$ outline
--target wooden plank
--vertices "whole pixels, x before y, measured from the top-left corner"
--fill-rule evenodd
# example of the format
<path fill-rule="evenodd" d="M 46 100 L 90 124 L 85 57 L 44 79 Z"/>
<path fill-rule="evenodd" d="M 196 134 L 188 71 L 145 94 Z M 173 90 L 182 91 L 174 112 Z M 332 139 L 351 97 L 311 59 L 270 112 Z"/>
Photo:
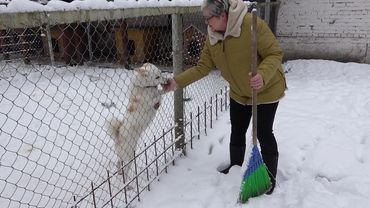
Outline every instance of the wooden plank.
<path fill-rule="evenodd" d="M 151 8 L 147 7 L 143 8 L 110 9 L 79 10 L 69 11 L 49 11 L 51 12 L 43 11 L 35 12 L 13 13 L 0 13 L 0 29 L 18 28 L 39 27 L 45 24 L 55 25 L 60 24 L 68 24 L 78 22 L 86 22 L 121 19 L 124 18 L 129 18 L 151 16 L 171 14 L 176 14 L 197 12 L 201 11 L 199 6 L 193 6 L 191 7 L 161 7 Z"/>

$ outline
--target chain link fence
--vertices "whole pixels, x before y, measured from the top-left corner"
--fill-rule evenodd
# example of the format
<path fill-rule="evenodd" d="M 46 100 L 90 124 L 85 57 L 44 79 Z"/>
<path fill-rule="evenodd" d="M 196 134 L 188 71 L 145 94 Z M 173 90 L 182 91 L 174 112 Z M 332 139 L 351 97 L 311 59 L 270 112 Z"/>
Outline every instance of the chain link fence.
<path fill-rule="evenodd" d="M 150 190 L 150 185 L 163 172 L 167 172 L 168 166 L 175 163 L 177 157 L 185 153 L 186 147 L 192 148 L 194 138 L 199 139 L 201 134 L 206 133 L 220 112 L 226 110 L 228 105 L 228 87 L 218 71 L 214 71 L 207 77 L 180 92 L 180 101 L 176 99 L 178 92 L 163 93 L 161 103 L 153 119 L 133 147 L 135 151 L 130 160 L 116 166 L 119 160 L 112 137 L 107 131 L 107 124 L 114 118 L 123 119 L 130 104 L 130 95 L 135 77 L 134 69 L 147 62 L 155 64 L 162 72 L 163 76 L 170 77 L 177 67 L 174 63 L 179 61 L 173 45 L 180 45 L 181 71 L 197 63 L 206 35 L 206 26 L 198 7 L 185 8 L 148 8 L 117 10 L 71 11 L 43 13 L 0 14 L 0 112 L 0 207 L 130 207 L 135 200 L 140 200 L 140 194 L 146 190 Z M 177 117 L 176 112 L 179 102 L 183 104 L 182 117 Z M 144 111 L 138 119 L 144 119 L 147 115 Z M 174 38 L 175 33 L 181 34 L 181 39 Z M 181 24 L 176 26 L 174 19 L 180 20 Z M 178 145 L 182 139 L 182 147 Z"/>

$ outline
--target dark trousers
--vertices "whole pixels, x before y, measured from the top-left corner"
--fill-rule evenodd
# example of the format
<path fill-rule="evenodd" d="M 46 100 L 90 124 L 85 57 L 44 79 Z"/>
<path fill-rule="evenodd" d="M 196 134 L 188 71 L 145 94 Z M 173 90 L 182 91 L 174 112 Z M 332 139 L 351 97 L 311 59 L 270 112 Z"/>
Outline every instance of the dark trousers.
<path fill-rule="evenodd" d="M 273 125 L 276 112 L 278 106 L 278 102 L 274 103 L 268 104 L 263 104 L 257 105 L 257 136 L 260 146 L 262 155 L 278 155 L 278 150 L 277 143 L 275 137 L 273 133 Z M 230 98 L 230 109 L 231 129 L 230 146 L 239 147 L 244 147 L 246 144 L 246 139 L 252 140 L 252 136 L 246 138 L 246 133 L 251 119 L 252 113 L 252 105 L 243 105 L 238 103 L 234 100 Z"/>

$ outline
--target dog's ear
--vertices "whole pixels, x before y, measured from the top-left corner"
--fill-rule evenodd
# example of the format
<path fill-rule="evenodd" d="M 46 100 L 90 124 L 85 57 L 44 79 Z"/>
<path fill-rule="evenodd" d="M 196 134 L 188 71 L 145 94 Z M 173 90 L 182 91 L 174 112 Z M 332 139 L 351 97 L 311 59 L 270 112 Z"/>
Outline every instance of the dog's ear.
<path fill-rule="evenodd" d="M 137 68 L 133 71 L 137 73 L 141 76 L 147 76 L 148 71 L 142 66 L 143 67 Z"/>

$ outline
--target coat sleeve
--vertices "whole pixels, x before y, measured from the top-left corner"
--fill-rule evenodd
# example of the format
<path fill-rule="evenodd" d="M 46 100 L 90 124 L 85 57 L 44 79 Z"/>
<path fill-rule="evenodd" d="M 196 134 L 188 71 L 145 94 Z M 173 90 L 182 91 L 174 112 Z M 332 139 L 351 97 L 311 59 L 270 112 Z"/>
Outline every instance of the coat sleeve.
<path fill-rule="evenodd" d="M 269 83 L 269 82 L 274 75 L 281 67 L 283 56 L 283 52 L 280 46 L 278 41 L 275 36 L 272 32 L 269 27 L 262 19 L 258 18 L 257 21 L 257 41 L 258 54 L 261 61 L 258 67 L 258 72 L 262 75 L 265 84 Z"/>
<path fill-rule="evenodd" d="M 196 66 L 190 68 L 174 77 L 175 80 L 179 87 L 183 88 L 192 83 L 208 75 L 210 72 L 214 67 L 214 63 L 211 56 L 210 51 L 210 43 L 208 38 L 207 36 L 205 45 L 203 49 L 199 60 Z"/>

